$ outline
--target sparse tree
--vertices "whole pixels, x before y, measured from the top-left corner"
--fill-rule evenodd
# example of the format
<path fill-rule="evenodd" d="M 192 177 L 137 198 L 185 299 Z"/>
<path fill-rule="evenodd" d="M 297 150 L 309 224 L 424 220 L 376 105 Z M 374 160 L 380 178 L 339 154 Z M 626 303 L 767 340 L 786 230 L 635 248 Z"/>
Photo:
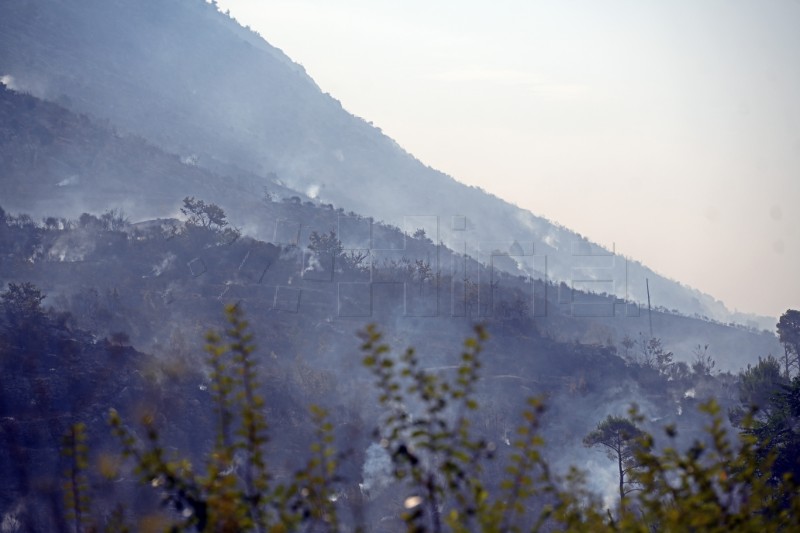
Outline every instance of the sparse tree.
<path fill-rule="evenodd" d="M 755 408 L 759 410 L 758 419 L 769 417 L 770 401 L 774 394 L 780 391 L 782 386 L 788 381 L 782 376 L 780 362 L 774 357 L 770 355 L 765 358 L 760 358 L 755 366 L 748 365 L 745 371 L 739 373 L 739 398 L 740 406 L 731 410 L 729 414 L 733 423 L 739 425 L 744 419 L 747 411 Z"/>
<path fill-rule="evenodd" d="M 99 219 L 95 216 L 89 213 L 82 213 L 79 218 L 78 223 L 79 227 L 85 229 L 96 229 L 101 227 L 101 223 Z"/>
<path fill-rule="evenodd" d="M 344 265 L 347 270 L 360 270 L 369 269 L 370 252 L 366 250 L 349 250 L 348 252 L 343 254 L 341 258 Z"/>
<path fill-rule="evenodd" d="M 215 204 L 207 204 L 202 200 L 198 200 L 193 197 L 186 197 L 183 201 L 183 206 L 180 210 L 187 218 L 186 224 L 189 226 L 200 227 L 217 231 L 222 231 L 228 224 L 227 217 L 223 209 Z"/>
<path fill-rule="evenodd" d="M 6 315 L 14 322 L 37 320 L 42 317 L 44 313 L 40 305 L 46 296 L 35 285 L 29 282 L 21 283 L 10 283 L 7 290 L 0 294 L 0 299 L 5 309 Z"/>
<path fill-rule="evenodd" d="M 59 230 L 59 220 L 55 217 L 49 216 L 51 217 L 45 217 L 42 222 L 45 229 L 49 231 Z"/>
<path fill-rule="evenodd" d="M 527 316 L 530 307 L 527 300 L 519 291 L 515 291 L 511 300 L 511 301 L 502 300 L 499 305 L 500 316 L 504 318 L 515 319 L 522 319 Z"/>
<path fill-rule="evenodd" d="M 685 382 L 689 379 L 691 375 L 691 371 L 689 365 L 682 361 L 674 363 L 669 369 L 668 374 L 668 379 L 676 383 L 681 383 Z"/>
<path fill-rule="evenodd" d="M 629 359 L 631 350 L 635 347 L 636 341 L 626 334 L 622 340 L 621 344 L 623 348 L 623 356 L 626 360 Z"/>
<path fill-rule="evenodd" d="M 122 209 L 109 209 L 100 216 L 100 222 L 103 228 L 108 231 L 122 231 L 129 222 L 129 220 Z"/>
<path fill-rule="evenodd" d="M 427 281 L 433 279 L 434 275 L 433 270 L 429 262 L 418 258 L 415 262 L 415 275 L 419 283 L 420 295 L 422 295 L 424 286 Z"/>
<path fill-rule="evenodd" d="M 343 245 L 337 237 L 335 230 L 330 230 L 327 234 L 314 231 L 310 234 L 309 239 L 308 249 L 315 253 L 336 258 L 342 255 L 344 251 Z"/>
<path fill-rule="evenodd" d="M 630 475 L 638 466 L 636 459 L 636 446 L 638 438 L 642 435 L 641 431 L 631 419 L 609 415 L 606 419 L 600 422 L 596 428 L 584 437 L 583 442 L 586 447 L 604 447 L 609 459 L 616 461 L 618 467 L 620 508 L 624 510 L 624 500 L 626 495 L 638 489 L 638 485 L 632 480 Z"/>
<path fill-rule="evenodd" d="M 35 229 L 38 227 L 37 224 L 29 214 L 21 213 L 16 216 L 6 215 L 6 221 L 9 226 L 11 226 L 23 229 Z"/>
<path fill-rule="evenodd" d="M 427 243 L 433 243 L 433 241 L 427 236 L 426 231 L 422 228 L 418 228 L 412 235 L 414 239 L 417 239 Z"/>
<path fill-rule="evenodd" d="M 466 316 L 471 317 L 474 311 L 478 314 L 480 314 L 480 303 L 481 297 L 480 284 L 465 277 L 463 280 L 464 300 L 465 310 Z"/>
<path fill-rule="evenodd" d="M 800 417 L 800 376 L 796 376 L 788 385 L 781 386 L 778 391 L 771 395 L 769 402 L 768 416 L 764 419 L 755 422 L 753 426 L 745 429 L 745 433 L 755 436 L 759 442 L 766 443 L 761 453 L 762 460 L 766 460 L 770 453 L 775 454 L 774 461 L 771 465 L 771 476 L 773 481 L 779 483 L 783 482 L 785 474 L 791 474 L 795 480 L 800 476 L 800 433 L 800 427 L 797 422 Z"/>
<path fill-rule="evenodd" d="M 796 370 L 800 369 L 800 311 L 789 309 L 781 316 L 777 325 L 777 329 L 780 341 L 783 345 L 784 349 L 784 358 L 783 362 L 784 370 L 784 375 L 787 379 L 791 377 L 790 373 L 793 367 Z"/>
<path fill-rule="evenodd" d="M 708 344 L 701 346 L 699 343 L 693 350 L 693 359 L 691 367 L 694 374 L 698 376 L 710 376 L 715 366 L 715 362 L 711 356 L 707 354 L 709 346 Z"/>
<path fill-rule="evenodd" d="M 670 367 L 673 363 L 673 353 L 665 349 L 660 338 L 653 337 L 648 339 L 641 338 L 640 347 L 643 366 L 656 369 L 659 373 L 664 374 L 668 373 Z"/>
<path fill-rule="evenodd" d="M 295 205 L 301 205 L 302 201 L 300 197 L 295 195 L 287 198 L 283 198 L 283 202 L 288 203 Z"/>

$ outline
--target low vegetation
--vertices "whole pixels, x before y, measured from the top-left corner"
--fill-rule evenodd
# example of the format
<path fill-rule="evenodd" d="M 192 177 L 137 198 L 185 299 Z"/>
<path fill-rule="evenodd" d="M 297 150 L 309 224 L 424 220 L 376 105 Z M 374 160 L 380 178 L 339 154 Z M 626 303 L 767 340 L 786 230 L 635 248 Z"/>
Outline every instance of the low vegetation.
<path fill-rule="evenodd" d="M 795 483 L 798 434 L 791 421 L 800 415 L 800 378 L 796 377 L 770 399 L 766 419 L 747 414 L 740 422 L 741 432 L 735 438 L 726 430 L 720 408 L 713 400 L 701 405 L 708 418 L 707 435 L 684 450 L 673 444 L 678 434 L 674 425 L 664 428 L 668 444 L 656 447 L 654 437 L 637 426 L 644 420 L 634 405 L 628 418 L 608 417 L 585 437 L 586 446 L 604 445 L 620 468 L 620 498 L 610 508 L 586 487 L 587 473 L 574 469 L 563 479 L 554 475 L 540 451 L 543 444 L 538 428 L 545 406 L 540 399 L 530 398 L 507 452 L 481 437 L 470 424 L 471 414 L 482 409 L 475 396 L 486 332 L 481 326 L 465 341 L 455 377 L 449 380 L 423 369 L 413 347 L 395 357 L 374 325 L 361 332 L 363 363 L 374 377 L 377 399 L 385 414 L 373 437 L 390 461 L 397 515 L 388 517 L 395 530 L 401 526 L 408 531 L 754 531 L 794 531 L 800 524 L 800 494 Z M 113 410 L 108 418 L 125 457 L 133 462 L 142 484 L 158 492 L 163 506 L 158 520 L 146 522 L 171 531 L 320 531 L 381 530 L 381 526 L 360 522 L 352 507 L 369 504 L 369 495 L 347 499 L 347 482 L 340 476 L 340 462 L 347 458 L 338 452 L 326 409 L 311 406 L 315 440 L 310 444 L 304 467 L 286 480 L 271 475 L 264 401 L 256 392 L 259 378 L 254 361 L 253 336 L 239 306 L 226 307 L 227 326 L 222 334 L 208 333 L 206 351 L 212 379 L 212 397 L 217 436 L 202 465 L 196 465 L 162 443 L 153 420 L 146 415 L 133 430 Z M 143 521 L 118 510 L 104 518 L 91 515 L 84 426 L 76 423 L 65 437 L 64 453 L 71 459 L 65 480 L 65 499 L 72 530 L 128 530 L 123 521 Z M 504 474 L 498 480 L 486 474 L 498 461 Z"/>

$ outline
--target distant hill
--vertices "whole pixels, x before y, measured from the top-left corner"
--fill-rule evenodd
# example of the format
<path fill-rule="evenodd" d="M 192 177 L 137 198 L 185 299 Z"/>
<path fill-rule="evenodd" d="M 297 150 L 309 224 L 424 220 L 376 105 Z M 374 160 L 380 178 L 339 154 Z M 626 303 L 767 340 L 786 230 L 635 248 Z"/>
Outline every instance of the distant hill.
<path fill-rule="evenodd" d="M 424 225 L 429 237 L 490 264 L 495 251 L 515 256 L 510 266 L 533 275 L 533 263 L 546 261 L 546 275 L 583 289 L 609 293 L 630 301 L 646 302 L 645 278 L 649 279 L 653 305 L 726 322 L 736 320 L 771 329 L 775 319 L 731 315 L 720 301 L 654 273 L 651 269 L 591 243 L 575 233 L 425 166 L 370 124 L 348 113 L 335 98 L 322 92 L 302 68 L 257 35 L 245 29 L 205 1 L 95 0 L 72 2 L 45 0 L 37 2 L 5 2 L 0 5 L 0 76 L 7 85 L 109 122 L 120 131 L 136 134 L 191 163 L 226 176 L 224 184 L 204 183 L 202 190 L 224 191 L 224 199 L 247 204 L 260 182 L 268 186 L 277 180 L 312 197 L 393 224 L 410 233 Z M 162 204 L 134 196 L 124 205 L 132 212 L 148 211 L 151 216 L 169 216 Z M 176 177 L 162 176 L 155 187 L 143 182 L 150 196 L 171 197 Z M 55 184 L 70 184 L 75 171 L 68 166 L 53 171 Z M 258 214 L 244 208 L 235 215 L 245 223 L 257 224 Z M 246 174 L 244 181 L 229 181 L 230 175 Z M 130 188 L 121 188 L 119 202 L 123 202 Z M 108 176 L 109 190 L 116 186 L 115 178 Z M 55 202 L 46 195 L 39 199 L 45 204 Z M 124 178 L 134 188 L 137 178 Z"/>
<path fill-rule="evenodd" d="M 8 210 L 25 212 L 35 216 L 75 216 L 84 211 L 98 213 L 111 208 L 123 209 L 129 216 L 139 219 L 175 214 L 182 198 L 192 195 L 202 195 L 226 206 L 259 210 L 266 190 L 277 199 L 288 198 L 298 194 L 272 181 L 242 172 L 222 176 L 187 159 L 166 153 L 143 138 L 119 133 L 107 124 L 100 124 L 57 105 L 0 86 L 0 187 L 3 207 Z"/>

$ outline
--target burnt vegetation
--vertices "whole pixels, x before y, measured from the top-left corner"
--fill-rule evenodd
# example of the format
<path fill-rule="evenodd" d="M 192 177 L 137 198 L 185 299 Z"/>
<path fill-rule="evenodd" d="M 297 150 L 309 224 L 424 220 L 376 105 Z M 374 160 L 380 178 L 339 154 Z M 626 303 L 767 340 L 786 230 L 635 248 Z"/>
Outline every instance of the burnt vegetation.
<path fill-rule="evenodd" d="M 222 208 L 186 196 L 184 219 L 131 223 L 120 210 L 68 219 L 34 218 L 2 212 L 3 271 L 16 273 L 2 293 L 0 403 L 6 452 L 0 465 L 7 481 L 2 513 L 24 530 L 68 526 L 80 530 L 146 527 L 144 523 L 198 530 L 323 529 L 512 530 L 516 527 L 624 529 L 671 522 L 670 506 L 704 507 L 723 490 L 731 491 L 728 503 L 718 505 L 714 524 L 771 524 L 781 529 L 794 524 L 797 436 L 795 427 L 798 379 L 785 357 L 766 357 L 737 374 L 716 371 L 707 346 L 697 346 L 680 361 L 663 340 L 627 332 L 616 345 L 619 331 L 557 315 L 533 316 L 537 301 L 525 299 L 527 281 L 514 276 L 463 281 L 435 266 L 435 244 L 388 227 L 381 228 L 403 252 L 387 258 L 345 249 L 335 229 L 305 229 L 307 245 L 264 243 L 231 231 Z M 615 489 L 569 472 L 561 456 L 565 448 L 580 462 L 594 444 L 609 445 L 604 424 L 627 427 L 615 458 L 620 474 L 617 500 L 606 513 L 594 499 Z M 368 285 L 406 288 L 373 300 L 368 316 L 357 292 L 344 299 L 338 282 Z M 217 322 L 221 302 L 230 302 L 227 333 L 203 337 Z M 793 353 L 793 321 L 783 318 L 779 326 L 787 355 Z M 453 301 L 455 294 L 464 301 L 450 317 L 424 314 Z M 425 347 L 391 357 L 385 340 Z M 476 321 L 483 323 L 459 355 L 452 352 Z M 712 433 L 704 432 L 701 406 L 712 414 Z M 377 454 L 389 466 L 378 474 L 369 466 Z M 645 408 L 648 417 L 626 411 L 633 400 Z M 352 332 L 362 329 L 362 356 L 358 356 Z M 761 499 L 757 510 L 744 504 L 750 491 Z M 38 501 L 49 513 L 32 514 L 28 501 Z M 687 476 L 684 493 L 671 485 L 676 476 Z M 364 325 L 376 318 L 388 326 L 381 331 Z M 154 494 L 137 486 L 137 479 L 157 488 Z M 541 295 L 554 294 L 556 286 L 543 284 Z M 262 348 L 254 351 L 253 330 Z M 489 342 L 484 331 L 498 332 Z"/>
<path fill-rule="evenodd" d="M 654 309 L 630 296 L 591 292 L 561 281 L 576 259 L 604 251 L 579 235 L 425 167 L 374 127 L 348 114 L 282 53 L 204 0 L 55 2 L 0 2 L 0 500 L 0 531 L 610 531 L 795 531 L 799 521 L 800 312 L 790 309 L 765 331 L 763 322 L 738 323 L 713 300 L 624 258 L 632 281 L 651 276 Z M 532 235 L 533 242 L 493 242 L 496 235 Z M 466 248 L 468 240 L 491 241 L 487 248 Z M 404 217 L 411 212 L 449 215 Z"/>

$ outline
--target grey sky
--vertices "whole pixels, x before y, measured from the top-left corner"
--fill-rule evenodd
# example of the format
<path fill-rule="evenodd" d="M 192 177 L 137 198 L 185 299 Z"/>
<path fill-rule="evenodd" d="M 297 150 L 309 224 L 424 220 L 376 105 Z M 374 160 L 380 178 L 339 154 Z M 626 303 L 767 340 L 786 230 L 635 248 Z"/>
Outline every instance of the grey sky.
<path fill-rule="evenodd" d="M 341 100 L 345 108 L 373 123 L 427 164 L 524 207 L 643 262 L 663 274 L 709 293 L 736 309 L 776 316 L 800 302 L 800 133 L 800 2 L 790 0 L 763 2 L 738 0 L 632 1 L 623 2 L 506 0 L 491 2 L 421 1 L 219 0 L 220 6 L 304 66 L 324 91 Z"/>

